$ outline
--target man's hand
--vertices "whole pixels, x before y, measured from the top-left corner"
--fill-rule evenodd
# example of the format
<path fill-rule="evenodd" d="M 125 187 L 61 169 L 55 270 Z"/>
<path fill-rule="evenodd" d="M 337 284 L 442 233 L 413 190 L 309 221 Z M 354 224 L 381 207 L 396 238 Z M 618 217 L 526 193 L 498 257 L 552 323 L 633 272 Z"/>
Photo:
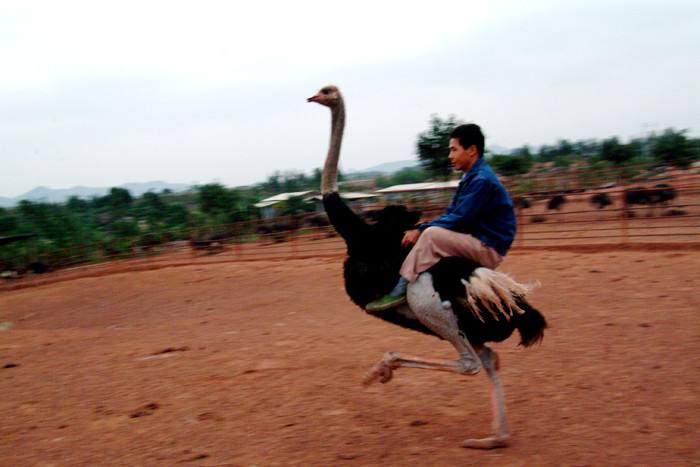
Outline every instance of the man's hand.
<path fill-rule="evenodd" d="M 402 246 L 405 247 L 413 245 L 416 243 L 421 233 L 421 231 L 417 229 L 413 229 L 413 230 L 406 231 L 402 240 Z"/>

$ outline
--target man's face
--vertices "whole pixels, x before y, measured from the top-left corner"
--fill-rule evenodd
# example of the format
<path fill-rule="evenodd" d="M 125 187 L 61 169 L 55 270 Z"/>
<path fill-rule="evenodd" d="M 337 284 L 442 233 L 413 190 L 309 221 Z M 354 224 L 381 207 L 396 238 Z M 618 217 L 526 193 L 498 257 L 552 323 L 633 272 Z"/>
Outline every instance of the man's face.
<path fill-rule="evenodd" d="M 467 148 L 462 147 L 458 139 L 452 137 L 449 141 L 449 150 L 450 152 L 448 157 L 452 164 L 455 170 L 467 172 L 474 164 L 478 159 L 478 152 L 476 146 L 472 145 Z"/>

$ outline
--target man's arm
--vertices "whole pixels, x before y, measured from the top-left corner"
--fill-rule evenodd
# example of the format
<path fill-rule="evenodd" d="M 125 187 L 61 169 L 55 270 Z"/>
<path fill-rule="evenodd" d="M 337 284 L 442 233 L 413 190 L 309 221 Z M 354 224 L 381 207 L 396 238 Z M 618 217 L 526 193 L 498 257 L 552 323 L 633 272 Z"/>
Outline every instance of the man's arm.
<path fill-rule="evenodd" d="M 466 226 L 471 223 L 488 203 L 493 187 L 487 180 L 481 179 L 475 179 L 469 185 L 462 194 L 461 193 L 454 209 L 447 213 L 431 221 L 424 223 L 419 226 L 420 232 L 431 226 L 441 227 L 451 230 L 459 230 L 459 226 Z"/>
<path fill-rule="evenodd" d="M 420 236 L 421 232 L 419 229 L 411 229 L 413 230 L 406 231 L 402 240 L 402 246 L 407 247 L 415 244 Z"/>

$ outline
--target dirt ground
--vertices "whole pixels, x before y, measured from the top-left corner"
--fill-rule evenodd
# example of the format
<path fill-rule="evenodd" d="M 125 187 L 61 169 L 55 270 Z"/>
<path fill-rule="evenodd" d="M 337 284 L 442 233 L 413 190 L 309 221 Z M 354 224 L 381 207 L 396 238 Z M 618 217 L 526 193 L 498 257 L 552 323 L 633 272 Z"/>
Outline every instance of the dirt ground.
<path fill-rule="evenodd" d="M 43 285 L 0 291 L 0 466 L 146 465 L 313 466 L 445 466 L 468 465 L 547 466 L 700 465 L 700 315 L 700 251 L 682 249 L 667 251 L 607 251 L 588 253 L 557 251 L 514 251 L 500 268 L 522 281 L 539 281 L 542 285 L 530 298 L 551 323 L 541 346 L 526 350 L 516 347 L 517 336 L 494 346 L 502 357 L 502 374 L 513 440 L 511 448 L 477 452 L 459 447 L 463 439 L 490 434 L 489 380 L 482 374 L 470 377 L 401 368 L 389 384 L 361 387 L 364 373 L 388 350 L 453 359 L 450 344 L 376 320 L 353 305 L 343 292 L 340 258 L 298 259 L 283 261 L 180 263 L 159 270 L 114 268 L 96 277 L 51 273 Z"/>

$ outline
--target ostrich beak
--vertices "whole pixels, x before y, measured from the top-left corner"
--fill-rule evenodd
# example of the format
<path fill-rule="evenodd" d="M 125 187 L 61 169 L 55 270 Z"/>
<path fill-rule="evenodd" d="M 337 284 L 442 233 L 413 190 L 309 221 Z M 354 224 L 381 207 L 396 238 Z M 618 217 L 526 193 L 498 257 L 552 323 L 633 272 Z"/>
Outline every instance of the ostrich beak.
<path fill-rule="evenodd" d="M 308 98 L 307 97 L 307 102 L 318 102 L 320 97 L 319 93 L 315 94 L 315 95 Z"/>

